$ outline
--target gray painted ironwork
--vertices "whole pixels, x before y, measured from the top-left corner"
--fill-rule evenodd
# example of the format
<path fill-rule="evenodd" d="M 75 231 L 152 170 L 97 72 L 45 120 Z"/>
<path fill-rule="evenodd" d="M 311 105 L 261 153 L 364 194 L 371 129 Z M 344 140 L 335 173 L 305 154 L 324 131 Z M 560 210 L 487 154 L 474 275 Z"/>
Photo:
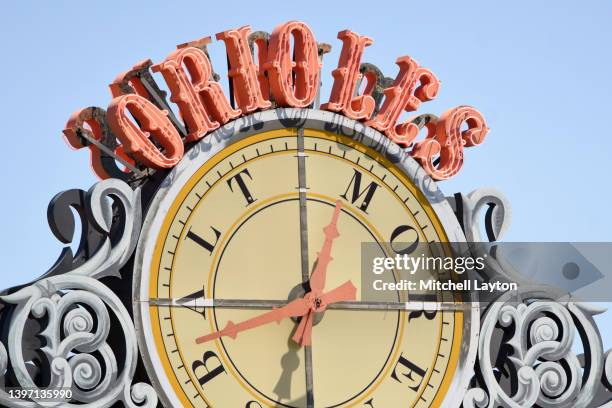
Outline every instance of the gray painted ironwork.
<path fill-rule="evenodd" d="M 134 191 L 123 181 L 111 179 L 96 184 L 88 193 L 85 204 L 88 216 L 81 221 L 93 223 L 103 233 L 97 249 L 87 260 L 64 273 L 53 276 L 45 276 L 27 286 L 5 291 L 0 298 L 2 304 L 0 325 L 6 334 L 0 343 L 0 406 L 13 408 L 48 406 L 110 407 L 119 402 L 128 407 L 155 407 L 158 403 L 157 393 L 151 384 L 133 381 L 139 359 L 135 328 L 131 316 L 120 299 L 102 280 L 108 277 L 118 277 L 120 270 L 132 255 L 137 242 L 141 224 L 140 195 L 138 190 Z M 72 399 L 50 403 L 44 400 L 12 398 L 7 391 L 7 387 L 31 390 L 62 389 L 72 390 Z M 119 227 L 119 234 L 111 237 L 112 227 Z M 41 384 L 39 377 L 48 377 L 46 384 Z M 113 213 L 122 215 L 113 222 Z M 38 334 L 45 342 L 37 341 Z M 110 203 L 115 203 L 115 212 Z M 45 358 L 36 358 L 41 353 Z"/>

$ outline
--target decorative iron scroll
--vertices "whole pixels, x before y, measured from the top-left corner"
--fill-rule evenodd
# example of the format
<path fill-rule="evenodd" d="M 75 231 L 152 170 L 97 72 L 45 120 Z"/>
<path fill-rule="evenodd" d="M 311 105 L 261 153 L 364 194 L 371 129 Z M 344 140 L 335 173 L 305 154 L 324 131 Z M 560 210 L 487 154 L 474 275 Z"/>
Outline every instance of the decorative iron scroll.
<path fill-rule="evenodd" d="M 40 279 L 27 286 L 6 291 L 0 297 L 0 327 L 3 331 L 0 346 L 0 407 L 70 406 L 109 407 L 120 401 L 127 407 L 156 407 L 158 402 L 157 394 L 151 385 L 144 383 L 133 384 L 133 377 L 139 360 L 135 329 L 129 312 L 116 294 L 99 279 L 120 275 L 119 271 L 131 256 L 137 243 L 141 226 L 140 190 L 133 191 L 126 183 L 116 179 L 108 179 L 95 185 L 86 193 L 79 190 L 70 190 L 60 194 L 51 201 L 48 214 L 52 231 L 64 244 L 72 241 L 75 225 L 70 207 L 74 208 L 81 218 L 82 230 L 80 246 L 74 256 L 69 248 L 65 248 L 54 266 Z M 71 398 L 43 400 L 36 398 L 45 394 L 40 390 L 70 390 Z M 33 391 L 29 397 L 17 398 L 8 392 L 19 389 Z"/>
<path fill-rule="evenodd" d="M 1 297 L 3 301 L 14 306 L 7 341 L 8 350 L 0 343 L 0 373 L 7 373 L 7 367 L 10 363 L 11 385 L 26 390 L 55 389 L 71 390 L 70 405 L 68 400 L 40 401 L 33 397 L 31 401 L 16 399 L 8 394 L 6 390 L 0 389 L 0 403 L 6 407 L 73 406 L 108 407 L 121 400 L 128 407 L 156 407 L 157 395 L 150 385 L 143 383 L 131 384 L 138 359 L 138 355 L 135 330 L 130 316 L 121 302 L 108 287 L 99 281 L 90 277 L 65 274 L 44 279 L 13 294 Z M 123 339 L 122 345 L 108 344 L 111 339 L 116 341 L 119 336 Z M 44 346 L 36 340 L 36 334 L 44 339 Z M 48 377 L 44 385 L 39 384 L 42 377 Z"/>
<path fill-rule="evenodd" d="M 488 306 L 482 315 L 481 326 L 478 342 L 478 354 L 472 381 L 463 399 L 463 408 L 504 407 L 520 408 L 536 406 L 545 408 L 560 407 L 588 408 L 595 407 L 612 407 L 612 360 L 610 350 L 604 353 L 601 336 L 593 317 L 607 310 L 574 299 L 554 287 L 531 285 L 519 286 L 519 292 L 508 292 L 492 302 L 487 302 Z M 507 199 L 501 194 L 491 189 L 481 189 L 467 195 L 459 194 L 447 199 L 455 210 L 469 242 L 481 241 L 479 214 L 486 208 L 484 224 L 488 241 L 495 241 L 503 235 L 509 223 L 510 211 Z M 520 283 L 522 274 L 488 252 L 487 263 L 488 279 L 511 279 Z M 576 355 L 576 348 L 581 345 L 584 352 L 580 355 Z"/>
<path fill-rule="evenodd" d="M 611 367 L 609 352 L 604 355 L 601 337 L 592 316 L 606 311 L 581 302 L 553 300 L 545 300 L 550 288 L 531 288 L 531 293 L 520 293 L 520 300 L 514 292 L 505 295 L 492 305 L 483 318 L 478 349 L 478 358 L 473 386 L 464 396 L 463 403 L 464 408 L 485 407 L 597 407 L 610 407 L 611 403 L 596 402 L 595 398 L 599 395 L 607 402 L 611 394 L 606 395 L 604 388 L 609 389 Z M 585 351 L 582 358 L 573 351 L 577 331 Z"/>

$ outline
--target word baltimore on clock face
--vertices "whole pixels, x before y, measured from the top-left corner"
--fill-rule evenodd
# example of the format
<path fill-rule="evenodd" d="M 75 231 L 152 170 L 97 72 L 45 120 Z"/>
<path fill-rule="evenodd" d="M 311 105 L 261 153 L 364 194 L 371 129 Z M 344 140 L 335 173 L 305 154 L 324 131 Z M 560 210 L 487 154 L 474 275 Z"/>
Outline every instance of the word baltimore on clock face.
<path fill-rule="evenodd" d="M 181 160 L 187 147 L 236 118 L 253 112 L 282 107 L 307 108 L 318 106 L 323 56 L 332 47 L 318 43 L 308 26 L 302 22 L 292 21 L 277 26 L 272 33 L 254 32 L 247 26 L 218 33 L 215 37 L 226 45 L 230 94 L 226 95 L 217 78 L 208 55 L 209 37 L 179 45 L 164 61 L 154 64 L 149 60 L 144 61 L 118 76 L 109 87 L 113 98 L 106 110 L 96 107 L 81 109 L 71 116 L 64 131 L 67 142 L 75 149 L 90 147 L 94 172 L 102 179 L 113 177 L 128 180 L 130 172 L 140 174 L 144 169 L 171 169 Z M 454 176 L 463 167 L 463 148 L 482 143 L 488 131 L 484 118 L 473 107 L 461 106 L 449 109 L 433 121 L 430 117 L 400 121 L 401 113 L 417 111 L 421 104 L 437 97 L 440 82 L 433 72 L 419 64 L 409 56 L 402 56 L 396 60 L 399 70 L 394 80 L 386 77 L 373 65 L 362 62 L 365 49 L 373 43 L 372 39 L 345 29 L 338 34 L 342 47 L 337 67 L 333 72 L 333 83 L 330 98 L 320 108 L 359 121 L 383 134 L 399 146 L 410 149 L 410 154 L 433 179 L 440 180 Z M 171 108 L 151 72 L 161 74 L 170 92 L 170 100 L 178 109 L 178 114 Z M 421 126 L 428 128 L 425 140 L 416 141 Z M 119 168 L 117 162 L 123 163 L 124 168 Z"/>

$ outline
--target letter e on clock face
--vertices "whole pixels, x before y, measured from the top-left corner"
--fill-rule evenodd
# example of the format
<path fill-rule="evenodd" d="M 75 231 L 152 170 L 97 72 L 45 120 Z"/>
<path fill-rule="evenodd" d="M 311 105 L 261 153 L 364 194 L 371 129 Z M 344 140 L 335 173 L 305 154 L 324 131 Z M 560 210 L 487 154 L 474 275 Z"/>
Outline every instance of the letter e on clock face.
<path fill-rule="evenodd" d="M 374 131 L 354 137 L 325 130 L 330 113 L 317 117 L 313 110 L 299 128 L 278 119 L 271 111 L 261 116 L 262 130 L 235 128 L 235 135 L 229 138 L 216 137 L 216 132 L 193 148 L 199 154 L 188 154 L 160 186 L 148 210 L 136 257 L 135 307 L 145 362 L 165 405 L 193 407 L 372 407 L 381 408 L 439 406 L 453 399 L 453 390 L 462 385 L 461 365 L 470 357 L 461 344 L 470 340 L 473 315 L 469 309 L 428 311 L 386 310 L 361 297 L 361 246 L 363 242 L 377 243 L 382 257 L 413 252 L 417 243 L 443 243 L 458 237 L 459 226 L 432 180 L 426 179 L 413 159 L 394 164 L 381 152 L 371 148 L 381 135 Z M 391 293 L 389 304 L 407 302 L 404 293 Z M 295 300 L 306 309 L 288 312 L 286 305 Z M 337 298 L 340 288 L 357 288 Z M 307 328 L 308 341 L 297 331 Z M 462 303 L 453 295 L 447 301 Z M 418 186 L 428 187 L 427 196 Z"/>

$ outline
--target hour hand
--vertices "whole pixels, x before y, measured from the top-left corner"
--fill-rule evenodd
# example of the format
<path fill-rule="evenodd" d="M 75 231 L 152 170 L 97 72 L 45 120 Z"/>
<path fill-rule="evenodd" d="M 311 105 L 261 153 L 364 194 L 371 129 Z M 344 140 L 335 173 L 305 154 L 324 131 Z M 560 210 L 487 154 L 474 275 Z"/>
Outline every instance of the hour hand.
<path fill-rule="evenodd" d="M 303 298 L 299 298 L 280 308 L 276 308 L 271 311 L 255 317 L 236 324 L 229 320 L 225 328 L 219 331 L 197 338 L 195 343 L 200 344 L 223 337 L 230 337 L 233 339 L 237 338 L 238 333 L 247 330 L 267 324 L 275 321 L 279 323 L 286 318 L 304 316 L 310 309 L 310 302 Z"/>

